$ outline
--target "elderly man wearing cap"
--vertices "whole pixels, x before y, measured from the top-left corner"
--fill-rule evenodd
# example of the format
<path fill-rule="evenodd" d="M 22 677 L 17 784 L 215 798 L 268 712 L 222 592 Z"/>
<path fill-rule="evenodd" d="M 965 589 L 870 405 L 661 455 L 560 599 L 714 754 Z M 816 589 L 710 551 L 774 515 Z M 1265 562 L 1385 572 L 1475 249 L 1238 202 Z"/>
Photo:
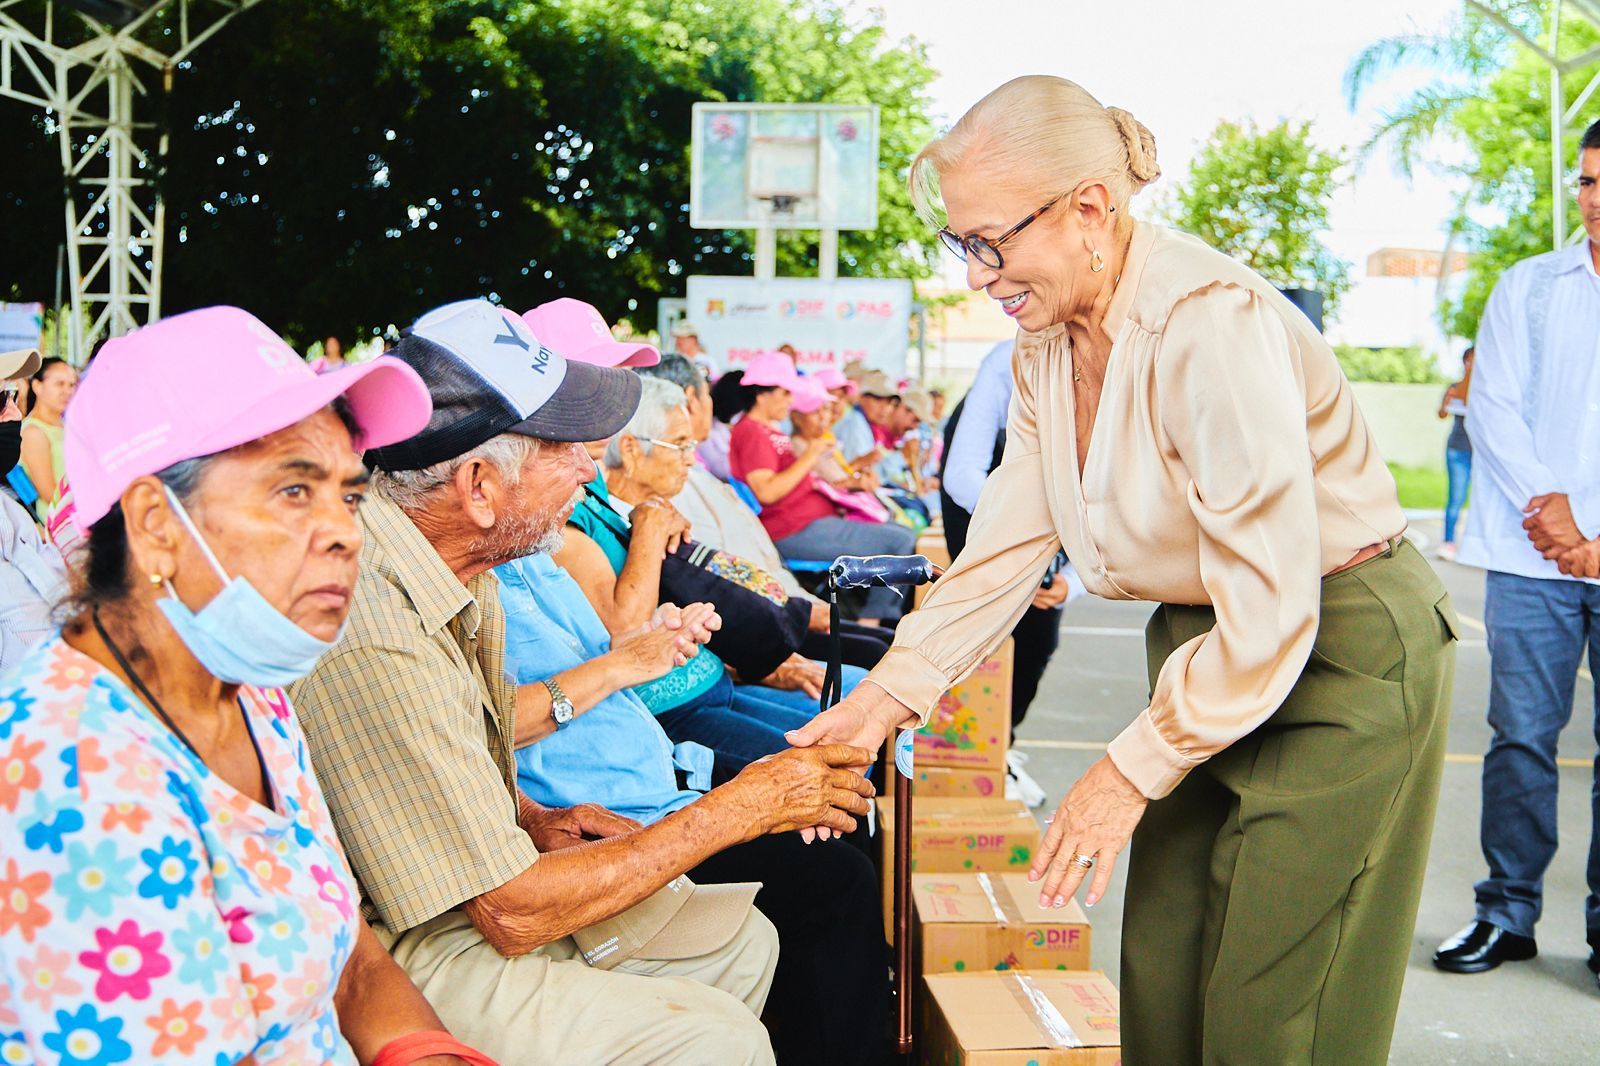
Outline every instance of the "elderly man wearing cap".
<path fill-rule="evenodd" d="M 381 938 L 454 1029 L 507 1062 L 755 1063 L 772 1061 L 770 1045 L 758 1019 L 772 977 L 777 946 L 773 927 L 751 904 L 758 885 L 693 885 L 679 875 L 734 844 L 819 821 L 849 830 L 871 786 L 835 766 L 862 761 L 864 753 L 843 747 L 808 762 L 780 755 L 743 773 L 725 791 L 646 827 L 597 806 L 547 809 L 517 791 L 513 751 L 570 721 L 576 707 L 555 685 L 514 685 L 506 674 L 506 623 L 491 568 L 553 544 L 591 463 L 580 442 L 615 431 L 632 414 L 640 391 L 635 374 L 566 360 L 541 343 L 523 320 L 482 301 L 465 301 L 426 314 L 394 351 L 427 381 L 435 411 L 426 429 L 408 441 L 368 452 L 376 489 L 363 512 L 368 536 L 350 627 L 341 643 L 294 692 L 307 718 L 314 759 Z M 694 616 L 668 613 L 657 624 L 683 628 L 677 654 L 692 655 L 704 634 Z"/>
<path fill-rule="evenodd" d="M 674 350 L 679 354 L 692 361 L 701 357 L 706 353 L 699 341 L 698 334 L 696 327 L 686 319 L 681 319 L 673 327 L 671 333 L 674 343 Z"/>
<path fill-rule="evenodd" d="M 866 469 L 874 467 L 888 453 L 891 436 L 889 426 L 900 403 L 899 390 L 882 370 L 862 368 L 855 381 L 858 396 L 856 403 L 848 408 L 834 428 L 840 448 L 853 469 Z"/>
<path fill-rule="evenodd" d="M 65 415 L 65 458 L 82 524 L 90 531 L 82 584 L 61 632 L 26 657 L 0 684 L 0 809 L 0 948 L 0 998 L 10 1016 L 0 1035 L 0 1059 L 44 1063 L 250 1062 L 263 1066 L 303 1063 L 483 1064 L 489 1061 L 442 1030 L 440 1019 L 360 917 L 356 888 L 283 685 L 305 673 L 337 639 L 349 610 L 363 535 L 357 513 L 367 478 L 356 448 L 393 443 L 427 424 L 429 397 L 413 371 L 391 359 L 318 377 L 267 327 L 237 308 L 209 308 L 162 321 L 107 344 Z"/>
<path fill-rule="evenodd" d="M 0 675 L 4 673 L 53 631 L 52 611 L 68 592 L 66 566 L 57 551 L 41 534 L 32 514 L 14 497 L 7 493 L 4 478 L 19 462 L 21 417 L 12 392 L 0 393 Z M 31 349 L 0 354 L 0 383 L 29 376 L 39 370 L 40 353 Z"/>

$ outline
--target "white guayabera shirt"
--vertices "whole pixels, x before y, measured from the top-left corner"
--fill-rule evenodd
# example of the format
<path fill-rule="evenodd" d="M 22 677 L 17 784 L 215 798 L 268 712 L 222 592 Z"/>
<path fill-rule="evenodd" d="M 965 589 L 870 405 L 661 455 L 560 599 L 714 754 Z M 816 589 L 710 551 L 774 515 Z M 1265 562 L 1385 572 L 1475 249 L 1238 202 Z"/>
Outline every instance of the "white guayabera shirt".
<path fill-rule="evenodd" d="M 67 571 L 58 551 L 43 538 L 30 512 L 8 497 L 0 493 L 0 677 L 5 674 L 53 631 L 52 613 L 68 594 Z"/>
<path fill-rule="evenodd" d="M 1590 539 L 1600 534 L 1600 276 L 1596 273 L 1589 240 L 1577 246 L 1533 257 L 1517 264 L 1497 282 L 1480 324 L 1466 426 L 1475 451 L 1467 526 L 1456 562 L 1524 577 L 1569 580 L 1534 548 L 1522 526 L 1525 508 L 1533 495 L 1566 492 L 1578 527 Z"/>

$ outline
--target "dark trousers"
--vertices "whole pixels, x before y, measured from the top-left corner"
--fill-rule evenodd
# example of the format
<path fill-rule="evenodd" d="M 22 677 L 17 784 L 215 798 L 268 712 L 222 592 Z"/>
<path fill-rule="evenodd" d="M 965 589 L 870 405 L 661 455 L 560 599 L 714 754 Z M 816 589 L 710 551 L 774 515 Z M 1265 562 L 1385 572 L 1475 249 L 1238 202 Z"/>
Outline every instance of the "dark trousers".
<path fill-rule="evenodd" d="M 1043 674 L 1059 644 L 1059 632 L 1064 608 L 1041 609 L 1030 607 L 1012 631 L 1014 642 L 1014 658 L 1011 718 L 1013 730 L 1022 722 L 1035 696 Z M 1066 581 L 1066 576 L 1058 576 L 1057 581 Z"/>
<path fill-rule="evenodd" d="M 870 670 L 875 667 L 886 653 L 893 636 L 893 630 L 878 626 L 865 626 L 842 619 L 839 631 L 843 664 Z M 830 634 L 809 633 L 800 648 L 800 654 L 813 660 L 826 663 L 830 656 Z"/>
<path fill-rule="evenodd" d="M 1587 646 L 1591 668 L 1600 660 L 1600 587 L 1573 580 L 1537 579 L 1490 571 L 1486 583 L 1486 625 L 1492 662 L 1488 721 L 1494 731 L 1482 773 L 1481 844 L 1490 875 L 1475 886 L 1478 918 L 1522 936 L 1532 936 L 1541 913 L 1543 877 L 1557 849 L 1557 739 L 1572 714 L 1576 673 Z M 1590 944 L 1600 945 L 1600 845 L 1593 828 L 1600 824 L 1600 761 L 1597 757 L 1591 795 L 1591 827 L 1587 866 L 1586 927 Z M 1600 739 L 1600 693 L 1598 689 L 1594 728 Z"/>
<path fill-rule="evenodd" d="M 890 999 L 879 884 L 872 862 L 862 849 L 840 840 L 805 845 L 796 833 L 767 836 L 723 851 L 689 872 L 692 880 L 703 883 L 763 882 L 755 904 L 778 930 L 781 954 L 765 1011 L 779 1064 L 838 1066 L 883 1062 Z"/>

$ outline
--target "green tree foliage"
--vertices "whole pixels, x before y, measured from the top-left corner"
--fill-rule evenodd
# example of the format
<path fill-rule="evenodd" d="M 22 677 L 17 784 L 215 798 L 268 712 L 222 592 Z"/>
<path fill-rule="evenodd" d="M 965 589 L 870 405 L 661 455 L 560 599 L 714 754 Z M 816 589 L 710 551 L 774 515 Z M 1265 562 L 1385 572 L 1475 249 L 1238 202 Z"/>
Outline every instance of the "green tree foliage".
<path fill-rule="evenodd" d="M 1439 370 L 1431 357 L 1424 354 L 1421 348 L 1416 346 L 1372 348 L 1336 344 L 1334 351 L 1347 378 L 1352 381 L 1414 384 L 1443 383 L 1448 380 Z"/>
<path fill-rule="evenodd" d="M 1165 215 L 1174 226 L 1196 235 L 1215 248 L 1243 262 L 1281 288 L 1313 288 L 1325 294 L 1325 308 L 1331 316 L 1350 284 L 1349 266 L 1324 245 L 1320 236 L 1328 227 L 1328 201 L 1336 187 L 1343 158 L 1312 143 L 1309 123 L 1284 122 L 1268 128 L 1225 122 L 1218 125 L 1196 155 L 1186 182 L 1166 201 Z"/>
<path fill-rule="evenodd" d="M 168 220 L 165 312 L 216 302 L 238 302 L 302 341 L 401 323 L 440 301 L 483 293 L 520 308 L 563 294 L 590 300 L 610 317 L 653 323 L 656 297 L 680 294 L 689 273 L 749 273 L 750 235 L 692 230 L 688 224 L 690 107 L 697 100 L 871 102 L 881 105 L 880 229 L 841 236 L 841 275 L 925 277 L 932 261 L 903 186 L 908 160 L 930 133 L 927 91 L 934 74 L 917 42 L 889 40 L 874 16 L 858 17 L 829 0 L 274 0 L 242 15 L 180 71 L 165 112 L 172 135 L 164 182 Z M 0 102 L 0 130 L 25 152 L 26 179 L 0 195 L 0 229 L 44 253 L 0 264 L 0 291 L 49 292 L 60 220 L 56 149 L 42 125 L 23 105 Z M 816 236 L 804 233 L 779 242 L 781 270 L 815 271 Z"/>
<path fill-rule="evenodd" d="M 1548 0 L 1498 0 L 1499 22 L 1470 7 L 1443 34 L 1379 41 L 1361 55 L 1346 74 L 1352 102 L 1391 68 L 1417 63 L 1437 71 L 1437 78 L 1387 109 L 1366 150 L 1389 143 L 1402 170 L 1409 174 L 1420 165 L 1456 180 L 1463 190 L 1450 223 L 1451 241 L 1473 253 L 1468 278 L 1458 296 L 1442 301 L 1439 321 L 1453 335 L 1474 338 L 1489 293 L 1503 272 L 1520 260 L 1551 250 L 1552 214 L 1550 178 L 1550 77 L 1548 65 L 1510 35 L 1511 26 L 1547 47 Z M 1562 30 L 1562 58 L 1586 54 L 1600 44 L 1600 32 L 1573 12 Z M 1592 60 L 1565 73 L 1563 83 L 1569 99 L 1600 70 L 1600 61 Z M 1600 110 L 1591 105 L 1591 114 L 1578 120 L 1579 129 L 1600 118 Z M 1569 168 L 1575 163 L 1577 137 L 1568 133 Z M 1566 218 L 1576 227 L 1576 212 L 1569 207 Z M 1563 190 L 1571 205 L 1575 186 Z"/>

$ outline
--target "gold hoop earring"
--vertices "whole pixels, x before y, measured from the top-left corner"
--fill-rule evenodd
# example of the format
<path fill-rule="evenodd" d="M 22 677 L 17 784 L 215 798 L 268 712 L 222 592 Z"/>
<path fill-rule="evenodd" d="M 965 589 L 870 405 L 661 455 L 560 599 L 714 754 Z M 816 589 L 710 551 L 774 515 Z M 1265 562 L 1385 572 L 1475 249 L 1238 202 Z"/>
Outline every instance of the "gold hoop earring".
<path fill-rule="evenodd" d="M 1097 248 L 1092 250 L 1090 265 L 1092 272 L 1099 273 L 1105 269 L 1105 262 Z"/>

